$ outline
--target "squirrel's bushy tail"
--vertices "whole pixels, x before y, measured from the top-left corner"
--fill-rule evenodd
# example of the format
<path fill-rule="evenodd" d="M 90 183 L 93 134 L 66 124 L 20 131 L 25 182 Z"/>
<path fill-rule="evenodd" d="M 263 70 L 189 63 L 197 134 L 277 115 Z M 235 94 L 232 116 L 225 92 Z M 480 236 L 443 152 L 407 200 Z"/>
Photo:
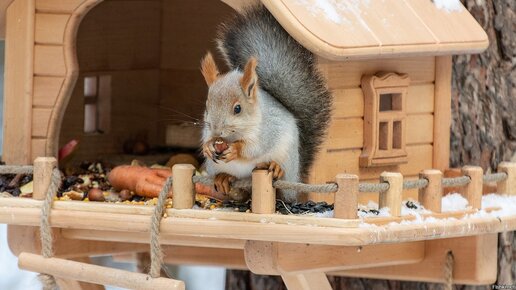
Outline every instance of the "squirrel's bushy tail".
<path fill-rule="evenodd" d="M 249 8 L 221 26 L 217 40 L 219 49 L 225 58 L 231 69 L 243 69 L 248 59 L 252 56 L 256 57 L 258 61 L 257 73 L 259 86 L 285 106 L 297 118 L 300 136 L 300 170 L 302 177 L 306 177 L 321 143 L 326 134 L 331 115 L 332 97 L 323 78 L 318 71 L 314 55 L 303 47 L 286 32 L 266 8 L 262 5 L 256 5 Z"/>

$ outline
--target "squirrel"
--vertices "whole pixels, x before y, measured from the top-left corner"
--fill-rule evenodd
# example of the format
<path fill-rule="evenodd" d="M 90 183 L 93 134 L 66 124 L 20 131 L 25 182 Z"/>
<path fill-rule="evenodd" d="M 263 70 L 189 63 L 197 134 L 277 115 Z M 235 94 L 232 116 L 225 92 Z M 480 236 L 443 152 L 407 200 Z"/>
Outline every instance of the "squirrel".
<path fill-rule="evenodd" d="M 254 168 L 267 169 L 273 174 L 273 178 L 294 182 L 300 182 L 306 178 L 320 145 L 324 140 L 331 116 L 332 97 L 317 67 L 315 56 L 290 36 L 262 4 L 249 7 L 229 21 L 220 26 L 217 40 L 218 48 L 231 70 L 225 74 L 220 74 L 212 55 L 209 51 L 201 62 L 201 72 L 208 86 L 208 91 L 202 136 L 202 152 L 206 159 L 205 166 L 209 176 L 214 176 L 215 189 L 220 192 L 229 193 L 231 183 L 238 178 L 250 177 Z M 281 191 L 284 200 L 296 201 L 296 193 L 290 190 Z"/>

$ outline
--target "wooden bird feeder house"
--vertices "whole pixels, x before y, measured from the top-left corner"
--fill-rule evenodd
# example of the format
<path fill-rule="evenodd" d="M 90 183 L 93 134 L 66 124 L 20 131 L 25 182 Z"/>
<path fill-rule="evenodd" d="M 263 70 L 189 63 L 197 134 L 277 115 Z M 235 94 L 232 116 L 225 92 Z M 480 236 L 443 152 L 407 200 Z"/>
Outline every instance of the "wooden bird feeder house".
<path fill-rule="evenodd" d="M 165 262 L 221 265 L 262 274 L 281 275 L 289 289 L 330 289 L 325 274 L 439 282 L 445 281 L 442 271 L 448 252 L 454 256 L 453 283 L 490 284 L 496 277 L 497 232 L 516 229 L 516 215 L 502 218 L 475 216 L 480 209 L 491 213 L 497 209 L 481 207 L 483 183 L 496 180 L 498 193 L 516 194 L 516 169 L 513 163 L 501 163 L 498 175 L 484 175 L 479 167 L 464 167 L 457 179 L 444 179 L 441 173 L 449 167 L 452 55 L 482 52 L 488 45 L 487 35 L 466 9 L 450 10 L 438 8 L 431 0 L 339 1 L 329 16 L 316 0 L 256 0 L 262 3 L 298 42 L 317 55 L 319 68 L 334 96 L 334 110 L 327 137 L 306 182 L 314 184 L 334 183 L 331 193 L 310 193 L 307 198 L 334 203 L 335 218 L 281 215 L 274 214 L 274 184 L 268 172 L 256 171 L 253 175 L 253 213 L 232 213 L 192 209 L 192 167 L 175 167 L 174 194 L 180 196 L 174 208 L 164 210 L 168 217 L 159 222 L 160 241 L 165 253 Z M 73 160 L 125 157 L 122 148 L 126 140 L 142 138 L 151 146 L 197 147 L 200 134 L 196 127 L 183 125 L 178 119 L 202 116 L 207 89 L 199 69 L 199 61 L 208 49 L 215 51 L 213 40 L 218 24 L 255 0 L 190 1 L 149 0 L 0 0 L 0 20 L 5 23 L 6 56 L 4 103 L 4 134 L 3 159 L 8 165 L 34 165 L 34 195 L 32 199 L 0 198 L 0 222 L 9 224 L 9 242 L 13 252 L 39 253 L 41 249 L 37 232 L 46 191 L 51 181 L 59 148 L 74 138 L 81 142 Z M 47 259 L 76 259 L 98 254 L 116 254 L 148 251 L 152 209 L 119 204 L 54 201 L 49 216 L 54 233 L 55 258 L 44 258 L 25 253 L 20 261 L 23 268 L 54 275 L 64 285 L 80 286 L 73 280 L 109 284 L 126 275 L 135 287 L 185 287 L 178 281 L 155 280 L 149 285 L 144 277 L 114 271 L 95 278 L 99 269 L 92 267 L 75 274 L 66 269 L 79 269 L 81 263 L 69 261 L 66 267 Z M 462 195 L 469 201 L 470 209 L 452 212 L 441 212 L 442 188 L 460 184 Z M 430 212 L 425 215 L 440 221 L 428 224 L 409 223 L 415 218 L 401 214 L 402 199 L 419 200 Z M 390 209 L 390 217 L 358 219 L 357 205 L 372 200 Z"/>

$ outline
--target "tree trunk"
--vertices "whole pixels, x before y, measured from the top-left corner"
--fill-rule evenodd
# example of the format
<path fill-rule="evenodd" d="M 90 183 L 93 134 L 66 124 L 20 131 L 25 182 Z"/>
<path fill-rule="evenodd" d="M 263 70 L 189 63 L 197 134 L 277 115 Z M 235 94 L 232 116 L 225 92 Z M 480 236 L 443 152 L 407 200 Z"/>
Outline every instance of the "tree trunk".
<path fill-rule="evenodd" d="M 490 46 L 484 54 L 460 56 L 454 58 L 452 93 L 451 167 L 459 167 L 465 164 L 482 166 L 486 172 L 496 169 L 498 163 L 505 160 L 516 160 L 516 90 L 514 82 L 516 78 L 515 66 L 516 62 L 516 1 L 500 0 L 463 0 L 464 4 L 488 34 L 490 41 Z M 334 277 L 329 278 L 334 289 L 378 289 L 442 289 L 441 285 L 437 284 Z M 259 276 L 246 271 L 228 271 L 226 289 L 233 290 L 286 289 L 279 277 Z M 516 240 L 513 232 L 499 234 L 499 271 L 497 285 L 514 285 L 516 274 L 516 263 L 513 263 L 513 257 L 516 253 Z M 455 289 L 491 289 L 491 285 L 481 286 L 463 286 L 455 285 Z"/>

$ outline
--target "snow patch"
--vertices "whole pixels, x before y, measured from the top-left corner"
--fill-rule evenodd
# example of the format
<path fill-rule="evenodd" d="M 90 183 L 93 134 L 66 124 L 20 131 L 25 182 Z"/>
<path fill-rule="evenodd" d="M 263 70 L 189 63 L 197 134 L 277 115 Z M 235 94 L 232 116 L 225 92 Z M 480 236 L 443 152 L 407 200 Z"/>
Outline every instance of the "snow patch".
<path fill-rule="evenodd" d="M 468 207 L 468 202 L 461 194 L 457 193 L 453 193 L 447 195 L 442 198 L 441 204 L 442 212 L 447 212 L 464 210 Z"/>
<path fill-rule="evenodd" d="M 434 5 L 439 9 L 443 10 L 449 13 L 452 12 L 461 12 L 463 9 L 463 7 L 460 1 L 461 0 L 433 0 Z"/>
<path fill-rule="evenodd" d="M 340 25 L 340 24 L 351 25 L 352 22 L 357 21 L 368 30 L 369 28 L 361 16 L 362 9 L 360 7 L 369 4 L 370 0 L 348 0 L 344 1 L 340 0 L 297 0 L 297 4 L 298 4 L 306 8 L 313 16 L 317 17 L 324 16 L 327 20 Z"/>
<path fill-rule="evenodd" d="M 482 202 L 482 209 L 491 208 L 495 208 L 499 206 L 500 210 L 489 212 L 491 213 L 487 213 L 492 216 L 497 217 L 511 216 L 516 215 L 516 196 L 509 195 L 493 194 L 483 195 Z"/>

